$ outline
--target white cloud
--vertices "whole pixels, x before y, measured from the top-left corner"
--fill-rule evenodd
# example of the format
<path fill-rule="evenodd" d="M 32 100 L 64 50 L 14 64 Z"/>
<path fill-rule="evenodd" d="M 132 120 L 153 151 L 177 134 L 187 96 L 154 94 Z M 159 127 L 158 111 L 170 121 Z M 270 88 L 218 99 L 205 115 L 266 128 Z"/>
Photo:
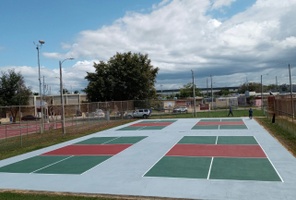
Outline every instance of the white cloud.
<path fill-rule="evenodd" d="M 176 77 L 169 79 L 172 74 L 178 74 L 181 87 L 190 79 L 180 77 L 190 76 L 190 70 L 195 69 L 200 79 L 204 79 L 210 75 L 218 76 L 225 81 L 220 81 L 221 85 L 236 85 L 243 80 L 229 81 L 240 77 L 236 74 L 247 74 L 251 76 L 257 76 L 265 70 L 269 69 L 275 75 L 286 66 L 287 62 L 295 62 L 296 28 L 294 21 L 296 17 L 296 0 L 257 0 L 255 4 L 245 11 L 226 19 L 222 22 L 208 15 L 207 12 L 212 9 L 220 9 L 226 6 L 230 6 L 236 0 L 185 0 L 165 0 L 153 6 L 153 10 L 148 14 L 129 12 L 109 26 L 105 26 L 94 30 L 84 30 L 78 34 L 74 44 L 62 44 L 63 48 L 69 50 L 65 56 L 85 60 L 75 64 L 72 72 L 65 76 L 73 77 L 84 70 L 92 70 L 92 60 L 107 60 L 118 52 L 125 52 L 129 51 L 147 53 L 155 66 L 160 68 L 159 78 L 158 82 L 167 87 L 176 85 Z M 60 53 L 45 53 L 49 57 L 59 57 Z M 83 81 L 82 78 L 76 81 Z"/>
<path fill-rule="evenodd" d="M 212 4 L 212 9 L 218 9 L 222 7 L 229 6 L 234 2 L 237 0 L 214 0 Z"/>

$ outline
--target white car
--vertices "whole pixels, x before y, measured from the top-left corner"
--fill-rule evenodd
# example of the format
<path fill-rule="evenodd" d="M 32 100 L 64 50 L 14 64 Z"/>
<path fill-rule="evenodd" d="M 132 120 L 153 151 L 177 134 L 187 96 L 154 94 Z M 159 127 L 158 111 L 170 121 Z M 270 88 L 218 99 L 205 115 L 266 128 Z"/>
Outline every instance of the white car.
<path fill-rule="evenodd" d="M 105 118 L 105 114 L 102 109 L 95 109 L 97 110 L 93 113 L 94 115 L 94 117 Z"/>
<path fill-rule="evenodd" d="M 185 106 L 180 106 L 182 107 L 177 107 L 173 109 L 173 112 L 176 113 L 187 113 L 188 111 L 187 107 Z"/>
<path fill-rule="evenodd" d="M 129 113 L 127 114 L 127 118 L 145 118 L 145 119 L 149 117 L 151 114 L 151 110 L 149 109 L 137 109 L 131 113 Z"/>

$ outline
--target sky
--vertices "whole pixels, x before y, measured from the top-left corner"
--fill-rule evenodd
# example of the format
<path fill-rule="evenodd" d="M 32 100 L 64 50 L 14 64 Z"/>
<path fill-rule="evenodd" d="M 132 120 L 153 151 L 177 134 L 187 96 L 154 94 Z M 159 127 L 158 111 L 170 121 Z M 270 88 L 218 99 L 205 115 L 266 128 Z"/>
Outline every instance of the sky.
<path fill-rule="evenodd" d="M 292 81 L 295 85 L 296 71 L 296 0 L 125 0 L 0 0 L 0 72 L 7 72 L 10 68 L 21 73 L 25 80 L 25 84 L 35 92 L 39 92 L 38 58 L 36 48 L 40 39 L 46 43 L 39 47 L 41 77 L 44 82 L 45 94 L 59 94 L 59 61 L 63 61 L 62 66 L 64 88 L 71 92 L 84 90 L 88 83 L 85 78 L 87 72 L 94 72 L 93 64 L 102 61 L 106 62 L 117 53 L 123 53 L 127 52 L 147 54 L 153 66 L 159 68 L 155 86 L 157 90 L 178 89 L 191 82 L 193 73 L 197 87 L 202 88 L 210 87 L 211 79 L 213 87 L 224 87 L 239 86 L 245 83 L 254 82 L 260 83 L 262 78 L 263 84 L 289 84 L 289 72 L 288 67 L 290 63 L 292 75 Z M 73 56 L 74 60 L 64 60 Z"/>

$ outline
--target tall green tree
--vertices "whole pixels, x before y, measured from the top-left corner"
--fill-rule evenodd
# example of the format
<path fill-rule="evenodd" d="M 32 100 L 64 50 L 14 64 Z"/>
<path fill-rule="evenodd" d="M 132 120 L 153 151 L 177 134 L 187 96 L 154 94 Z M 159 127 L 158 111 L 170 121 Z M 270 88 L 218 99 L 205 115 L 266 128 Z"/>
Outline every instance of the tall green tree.
<path fill-rule="evenodd" d="M 8 72 L 2 72 L 1 71 L 2 75 L 0 78 L 0 105 L 3 106 L 7 106 L 13 118 L 14 122 L 16 121 L 16 118 L 19 108 L 20 105 L 27 105 L 29 102 L 29 96 L 32 94 L 31 89 L 26 87 L 24 79 L 20 72 L 17 73 L 13 70 L 8 70 Z"/>
<path fill-rule="evenodd" d="M 156 76 L 158 72 L 158 68 L 151 65 L 151 60 L 149 59 L 147 54 L 135 53 L 127 52 L 129 53 L 118 53 L 115 55 L 107 62 L 100 61 L 99 63 L 94 63 L 95 73 L 88 72 L 85 78 L 89 81 L 88 86 L 83 90 L 87 95 L 88 100 L 95 102 L 99 101 L 122 100 L 140 100 L 154 98 L 156 95 L 156 91 L 154 85 L 156 80 Z"/>
<path fill-rule="evenodd" d="M 245 93 L 246 91 L 250 91 L 261 92 L 261 83 L 249 82 L 251 83 L 245 83 L 240 86 L 238 90 L 239 93 Z M 263 91 L 265 91 L 265 85 L 263 88 Z"/>
<path fill-rule="evenodd" d="M 180 89 L 180 97 L 183 98 L 189 97 L 193 97 L 193 84 L 191 83 L 187 83 L 187 84 L 183 86 L 184 87 Z M 195 95 L 197 96 L 201 96 L 201 92 L 200 91 L 196 86 L 195 84 Z"/>

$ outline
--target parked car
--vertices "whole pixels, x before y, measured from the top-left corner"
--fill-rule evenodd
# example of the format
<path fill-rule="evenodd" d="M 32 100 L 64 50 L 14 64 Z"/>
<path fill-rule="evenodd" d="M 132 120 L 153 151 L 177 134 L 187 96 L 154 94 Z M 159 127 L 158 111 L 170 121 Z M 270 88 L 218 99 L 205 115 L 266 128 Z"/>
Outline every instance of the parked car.
<path fill-rule="evenodd" d="M 145 119 L 149 117 L 151 114 L 151 110 L 149 109 L 136 109 L 136 110 L 132 112 L 127 114 L 127 118 L 145 118 Z"/>
<path fill-rule="evenodd" d="M 173 109 L 173 112 L 176 113 L 187 113 L 188 111 L 187 107 L 185 106 L 180 106 L 182 107 L 177 107 Z"/>
<path fill-rule="evenodd" d="M 94 115 L 94 117 L 105 118 L 105 114 L 103 110 L 101 109 L 95 109 L 97 110 L 93 113 Z"/>
<path fill-rule="evenodd" d="M 38 117 L 36 117 L 32 115 L 26 115 L 27 116 L 23 116 L 21 119 L 21 120 L 26 121 L 31 121 L 37 120 L 41 119 Z"/>

